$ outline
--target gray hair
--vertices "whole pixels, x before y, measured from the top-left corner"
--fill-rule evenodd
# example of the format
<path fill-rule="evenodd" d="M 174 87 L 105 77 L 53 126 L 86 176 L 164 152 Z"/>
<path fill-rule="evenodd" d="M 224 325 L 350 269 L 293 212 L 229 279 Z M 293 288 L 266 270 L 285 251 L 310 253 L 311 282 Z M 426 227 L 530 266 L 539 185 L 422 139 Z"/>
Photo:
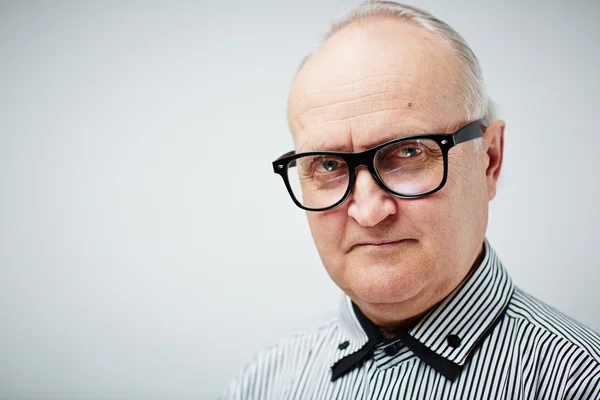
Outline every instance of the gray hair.
<path fill-rule="evenodd" d="M 325 36 L 325 40 L 351 23 L 368 17 L 392 17 L 410 21 L 435 35 L 445 43 L 458 58 L 463 67 L 458 82 L 461 88 L 466 117 L 469 121 L 484 119 L 487 126 L 496 119 L 493 102 L 489 98 L 484 83 L 481 67 L 477 58 L 463 37 L 447 24 L 423 10 L 391 1 L 384 1 L 372 0 L 363 3 L 353 10 L 346 14 L 332 25 L 329 31 Z M 475 143 L 476 150 L 480 148 L 482 140 L 478 139 Z"/>

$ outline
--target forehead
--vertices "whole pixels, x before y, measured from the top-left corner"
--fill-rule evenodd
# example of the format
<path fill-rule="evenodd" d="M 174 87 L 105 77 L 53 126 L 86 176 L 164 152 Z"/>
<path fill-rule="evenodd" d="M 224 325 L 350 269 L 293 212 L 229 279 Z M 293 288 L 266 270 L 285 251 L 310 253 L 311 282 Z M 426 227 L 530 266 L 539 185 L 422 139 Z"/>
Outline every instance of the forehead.
<path fill-rule="evenodd" d="M 385 141 L 410 134 L 451 132 L 464 122 L 459 85 L 459 71 L 457 59 L 447 46 L 431 33 L 411 23 L 389 18 L 372 19 L 353 23 L 333 35 L 305 64 L 294 81 L 288 101 L 288 117 L 297 152 L 322 149 L 331 150 L 359 151 Z"/>

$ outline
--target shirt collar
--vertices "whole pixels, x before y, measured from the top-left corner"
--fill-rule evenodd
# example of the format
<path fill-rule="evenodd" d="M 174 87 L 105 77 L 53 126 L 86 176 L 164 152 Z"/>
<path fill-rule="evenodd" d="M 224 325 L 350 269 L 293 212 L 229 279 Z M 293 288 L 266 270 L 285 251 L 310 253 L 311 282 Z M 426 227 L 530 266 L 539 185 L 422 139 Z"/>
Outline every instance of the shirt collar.
<path fill-rule="evenodd" d="M 400 334 L 400 340 L 423 361 L 448 378 L 452 380 L 459 374 L 469 357 L 500 319 L 509 303 L 513 292 L 513 283 L 486 239 L 484 244 L 485 254 L 481 263 L 458 287 L 407 331 Z M 346 294 L 339 305 L 339 322 L 342 340 L 331 360 L 333 381 L 350 370 L 358 366 L 371 355 L 373 348 L 381 341 L 381 337 L 372 324 L 351 301 Z"/>

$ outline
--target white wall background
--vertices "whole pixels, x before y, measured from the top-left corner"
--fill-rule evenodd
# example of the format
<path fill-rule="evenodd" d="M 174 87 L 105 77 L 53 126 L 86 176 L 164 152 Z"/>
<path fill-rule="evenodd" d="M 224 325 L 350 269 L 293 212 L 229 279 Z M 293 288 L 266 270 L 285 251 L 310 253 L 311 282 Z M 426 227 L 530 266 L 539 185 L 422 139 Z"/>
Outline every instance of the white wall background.
<path fill-rule="evenodd" d="M 359 1 L 232 1 L 222 2 L 0 2 L 0 399 L 213 399 L 258 349 L 336 307 L 339 294 L 320 264 L 302 212 L 293 205 L 269 163 L 292 146 L 285 119 L 286 94 L 301 57 L 314 48 L 330 22 Z M 467 38 L 482 62 L 489 89 L 507 123 L 505 163 L 497 199 L 492 202 L 489 237 L 517 284 L 599 332 L 600 252 L 599 169 L 600 1 L 471 1 L 415 0 L 412 4 L 423 7 L 448 22 Z"/>

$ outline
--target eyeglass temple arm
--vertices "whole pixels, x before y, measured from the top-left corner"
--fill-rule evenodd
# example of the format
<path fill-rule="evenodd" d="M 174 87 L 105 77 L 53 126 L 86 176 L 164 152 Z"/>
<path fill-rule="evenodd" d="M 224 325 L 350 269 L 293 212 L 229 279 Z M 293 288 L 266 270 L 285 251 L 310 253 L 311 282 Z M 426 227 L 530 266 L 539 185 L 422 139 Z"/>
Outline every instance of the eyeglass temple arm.
<path fill-rule="evenodd" d="M 275 161 L 273 163 L 273 167 L 275 172 L 277 172 L 278 169 L 283 168 L 283 167 L 278 161 L 282 159 L 296 154 L 294 150 L 293 150 L 286 153 L 281 156 Z M 289 167 L 294 167 L 296 163 L 294 159 L 293 161 L 290 162 Z"/>
<path fill-rule="evenodd" d="M 473 122 L 466 127 L 462 129 L 453 136 L 455 145 L 477 138 L 482 137 L 486 127 L 483 120 L 478 120 Z"/>

